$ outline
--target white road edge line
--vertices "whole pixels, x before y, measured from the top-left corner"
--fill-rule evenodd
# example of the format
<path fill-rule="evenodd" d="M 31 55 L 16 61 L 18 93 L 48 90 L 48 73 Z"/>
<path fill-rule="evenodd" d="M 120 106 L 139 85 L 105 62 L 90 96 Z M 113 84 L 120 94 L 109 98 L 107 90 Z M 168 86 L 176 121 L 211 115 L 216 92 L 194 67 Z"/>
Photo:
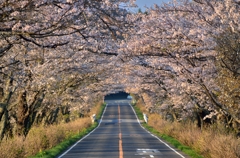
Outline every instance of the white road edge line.
<path fill-rule="evenodd" d="M 102 114 L 100 121 L 98 125 L 95 129 L 85 136 L 78 141 L 67 150 L 62 154 L 57 158 L 60 158 L 62 157 L 66 154 L 79 143 L 84 139 L 87 137 L 97 129 L 100 125 L 102 121 L 102 119 L 107 108 L 108 104 L 106 104 L 106 106 Z"/>
<path fill-rule="evenodd" d="M 159 138 L 153 134 L 151 134 L 152 136 L 156 138 L 161 142 L 164 144 L 173 151 L 177 154 L 183 158 L 186 158 L 184 156 L 171 147 L 166 143 Z M 146 131 L 150 133 L 149 131 L 142 126 L 136 114 L 136 113 L 131 104 L 128 105 L 132 108 L 132 109 L 137 119 L 140 126 Z"/>

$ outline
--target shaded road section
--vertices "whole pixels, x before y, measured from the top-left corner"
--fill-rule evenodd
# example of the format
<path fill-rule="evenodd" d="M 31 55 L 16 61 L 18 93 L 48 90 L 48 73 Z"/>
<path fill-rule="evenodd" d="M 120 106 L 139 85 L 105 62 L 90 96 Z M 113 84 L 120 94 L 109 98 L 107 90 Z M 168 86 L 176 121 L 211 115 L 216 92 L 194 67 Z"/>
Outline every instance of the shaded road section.
<path fill-rule="evenodd" d="M 141 127 L 137 118 L 128 100 L 112 100 L 107 103 L 100 125 L 91 133 L 86 137 L 81 140 L 77 143 L 71 148 L 58 158 L 174 158 L 187 157 L 178 151 L 168 146 L 156 137 L 151 134 Z"/>

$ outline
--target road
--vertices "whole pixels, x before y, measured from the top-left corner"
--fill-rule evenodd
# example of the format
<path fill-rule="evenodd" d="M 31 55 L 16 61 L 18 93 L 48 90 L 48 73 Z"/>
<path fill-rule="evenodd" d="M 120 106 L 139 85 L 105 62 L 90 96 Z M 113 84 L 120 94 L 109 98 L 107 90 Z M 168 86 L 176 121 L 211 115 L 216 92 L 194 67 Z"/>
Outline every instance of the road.
<path fill-rule="evenodd" d="M 175 149 L 170 147 L 159 139 L 147 131 L 140 125 L 138 120 L 128 100 L 124 100 L 114 101 L 113 100 L 108 102 L 99 125 L 96 129 L 87 136 L 82 139 L 69 149 L 58 158 L 174 158 L 187 157 Z"/>

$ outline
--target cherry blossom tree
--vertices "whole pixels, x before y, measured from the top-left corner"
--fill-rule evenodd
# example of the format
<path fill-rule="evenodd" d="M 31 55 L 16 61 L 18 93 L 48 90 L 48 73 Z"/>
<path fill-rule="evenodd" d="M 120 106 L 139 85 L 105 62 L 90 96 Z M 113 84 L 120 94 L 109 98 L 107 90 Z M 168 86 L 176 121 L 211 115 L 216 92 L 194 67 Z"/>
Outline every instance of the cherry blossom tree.
<path fill-rule="evenodd" d="M 183 0 L 175 1 L 150 9 L 145 13 L 130 13 L 123 7 L 128 6 L 134 6 L 134 0 L 121 0 L 117 1 L 103 0 L 26 0 L 22 1 L 10 0 L 2 0 L 0 4 L 0 100 L 0 139 L 18 135 L 27 135 L 32 125 L 37 124 L 47 125 L 56 122 L 72 120 L 65 117 L 75 110 L 81 117 L 90 111 L 95 101 L 103 99 L 106 94 L 124 90 L 130 93 L 138 94 L 142 98 L 150 112 L 157 112 L 164 116 L 171 116 L 171 120 L 183 121 L 189 118 L 200 120 L 197 125 L 202 126 L 204 120 L 220 116 L 229 125 L 235 124 L 237 129 L 239 125 L 239 29 L 239 1 L 233 0 Z"/>
<path fill-rule="evenodd" d="M 127 57 L 141 56 L 144 58 L 152 57 L 152 62 L 137 63 L 144 67 L 151 67 L 154 71 L 164 64 L 168 67 L 167 71 L 172 73 L 168 76 L 160 77 L 160 82 L 155 82 L 161 90 L 163 85 L 167 92 L 168 99 L 162 98 L 165 101 L 160 101 L 161 106 L 158 108 L 169 109 L 169 107 L 181 110 L 179 119 L 182 119 L 184 115 L 191 116 L 191 111 L 197 111 L 201 114 L 206 113 L 202 116 L 202 119 L 212 118 L 215 115 L 223 115 L 227 118 L 232 118 L 227 122 L 237 122 L 239 125 L 239 111 L 232 107 L 230 101 L 220 102 L 225 99 L 224 95 L 219 96 L 223 91 L 222 87 L 217 80 L 222 75 L 216 67 L 216 62 L 219 57 L 223 60 L 220 68 L 229 73 L 234 73 L 238 76 L 238 67 L 231 58 L 225 56 L 231 50 L 226 46 L 230 44 L 232 53 L 237 60 L 238 56 L 237 38 L 234 37 L 239 31 L 239 2 L 233 0 L 211 1 L 207 0 L 195 1 L 182 0 L 180 1 L 173 1 L 160 7 L 156 5 L 154 9 L 148 11 L 148 15 L 139 13 L 131 18 L 135 23 L 133 33 L 136 36 L 130 36 L 125 55 Z M 235 40 L 235 44 L 222 37 L 228 37 L 227 29 L 232 33 Z M 235 86 L 239 81 L 239 77 L 230 80 L 235 82 Z M 222 53 L 225 57 L 221 56 L 218 47 L 221 47 Z M 238 107 L 239 103 L 232 99 Z M 152 87 L 150 90 L 156 94 Z M 225 89 L 226 94 L 230 92 Z M 151 94 L 152 98 L 157 97 Z M 228 81 L 226 85 L 231 84 Z M 150 74 L 146 73 L 146 77 Z"/>
<path fill-rule="evenodd" d="M 103 76 L 104 64 L 108 64 L 117 53 L 118 43 L 122 41 L 124 33 L 127 27 L 125 18 L 128 13 L 125 9 L 119 7 L 124 3 L 127 5 L 132 5 L 134 1 L 123 0 L 119 1 L 113 1 L 105 0 L 101 1 L 95 0 L 59 0 L 55 1 L 49 0 L 26 0 L 22 1 L 10 0 L 3 0 L 0 4 L 0 23 L 1 27 L 0 32 L 0 57 L 1 63 L 0 67 L 1 81 L 0 86 L 1 98 L 0 117 L 1 121 L 0 130 L 0 135 L 1 139 L 16 135 L 26 135 L 31 127 L 36 122 L 51 123 L 56 120 L 57 113 L 61 110 L 63 115 L 67 113 L 69 105 L 73 106 L 79 104 L 86 104 L 95 99 L 90 99 L 89 94 L 96 98 L 98 92 L 94 92 L 91 87 L 95 84 L 99 82 L 99 76 Z M 92 91 L 97 94 L 91 94 Z"/>

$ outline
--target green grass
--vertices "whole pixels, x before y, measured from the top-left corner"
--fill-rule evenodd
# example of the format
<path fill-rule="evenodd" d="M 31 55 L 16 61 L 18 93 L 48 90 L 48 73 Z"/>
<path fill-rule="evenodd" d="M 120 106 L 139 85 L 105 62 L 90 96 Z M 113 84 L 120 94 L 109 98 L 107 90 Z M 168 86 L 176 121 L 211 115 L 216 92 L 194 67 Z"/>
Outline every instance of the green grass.
<path fill-rule="evenodd" d="M 29 158 L 53 158 L 58 156 L 66 150 L 72 145 L 89 133 L 93 130 L 98 126 L 98 122 L 96 122 L 89 127 L 90 128 L 84 129 L 77 134 L 72 136 L 69 138 L 65 140 L 56 146 L 48 150 L 41 151 L 36 155 Z M 105 102 L 101 107 L 100 112 L 101 113 L 97 114 L 97 120 L 100 119 L 106 105 Z"/>
<path fill-rule="evenodd" d="M 139 108 L 134 104 L 132 104 L 132 106 L 134 109 L 139 120 L 143 120 L 144 118 L 143 119 L 143 114 Z"/>
<path fill-rule="evenodd" d="M 163 134 L 159 133 L 157 130 L 150 126 L 146 123 L 142 123 L 142 126 L 150 132 L 156 136 L 160 138 L 170 144 L 176 148 L 180 150 L 187 155 L 193 158 L 202 158 L 204 157 L 200 155 L 195 151 L 189 147 L 182 144 L 176 139 L 170 136 Z M 137 106 L 133 105 L 133 107 L 137 115 L 139 120 L 142 120 L 143 119 L 143 115 L 139 108 Z"/>
<path fill-rule="evenodd" d="M 106 106 L 106 102 L 105 104 L 104 102 L 100 108 L 100 112 L 101 113 L 97 114 L 96 118 L 97 120 L 101 119 L 101 117 L 103 113 Z"/>

